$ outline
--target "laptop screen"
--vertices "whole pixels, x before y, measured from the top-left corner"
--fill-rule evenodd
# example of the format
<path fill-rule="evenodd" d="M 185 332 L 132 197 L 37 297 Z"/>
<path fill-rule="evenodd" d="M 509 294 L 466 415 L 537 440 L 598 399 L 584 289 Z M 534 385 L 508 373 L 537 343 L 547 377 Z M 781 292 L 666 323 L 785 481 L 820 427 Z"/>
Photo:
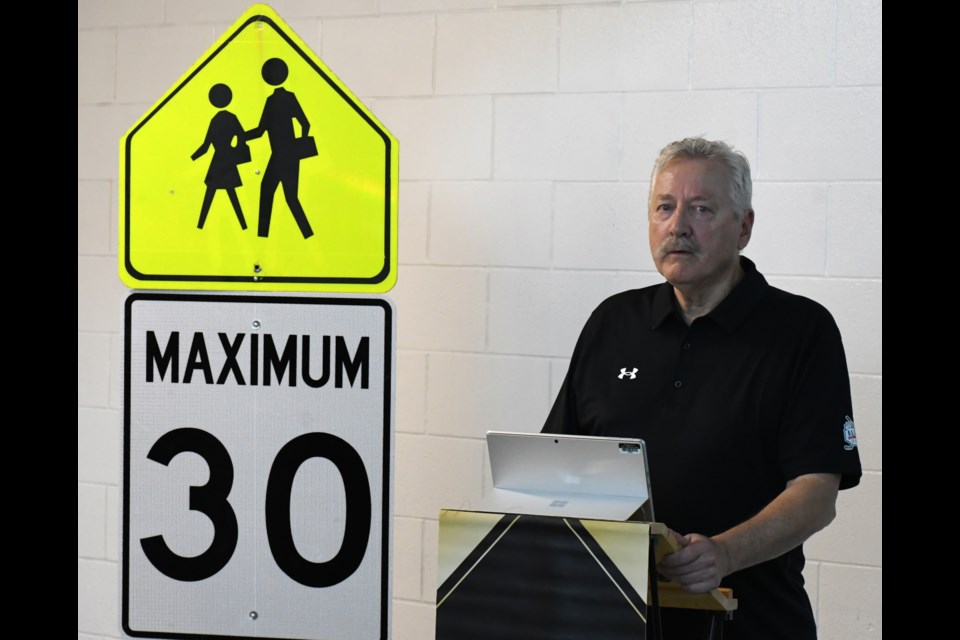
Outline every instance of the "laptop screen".
<path fill-rule="evenodd" d="M 493 489 L 485 498 L 483 504 L 488 508 L 503 511 L 572 517 L 600 517 L 609 514 L 613 519 L 655 521 L 645 442 L 640 439 L 498 431 L 488 431 L 486 437 Z"/>

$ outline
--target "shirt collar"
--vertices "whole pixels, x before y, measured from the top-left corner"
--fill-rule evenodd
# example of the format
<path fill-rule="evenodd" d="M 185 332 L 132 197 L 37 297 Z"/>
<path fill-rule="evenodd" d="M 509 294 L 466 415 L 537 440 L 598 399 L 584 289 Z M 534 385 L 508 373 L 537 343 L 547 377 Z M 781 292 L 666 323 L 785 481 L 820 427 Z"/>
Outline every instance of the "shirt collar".
<path fill-rule="evenodd" d="M 758 272 L 754 263 L 748 258 L 740 255 L 740 263 L 744 273 L 744 277 L 718 306 L 705 316 L 727 330 L 734 330 L 746 317 L 763 295 L 768 285 L 763 275 Z M 652 329 L 658 329 L 668 317 L 673 316 L 682 322 L 682 317 L 677 306 L 673 287 L 666 281 L 657 290 L 654 297 L 652 309 Z"/>

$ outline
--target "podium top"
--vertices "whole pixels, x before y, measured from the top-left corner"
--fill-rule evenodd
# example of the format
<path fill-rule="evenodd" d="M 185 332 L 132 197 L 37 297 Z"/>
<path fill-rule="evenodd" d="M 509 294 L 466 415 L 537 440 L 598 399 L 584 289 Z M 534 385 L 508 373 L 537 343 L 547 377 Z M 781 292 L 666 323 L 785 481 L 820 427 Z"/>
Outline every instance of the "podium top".
<path fill-rule="evenodd" d="M 675 583 L 658 580 L 657 587 L 661 607 L 733 612 L 738 608 L 738 600 L 733 597 L 732 590 L 725 588 L 717 588 L 708 593 L 700 594 L 691 594 L 683 591 L 681 587 Z M 670 534 L 668 527 L 663 523 L 650 523 L 650 533 L 655 542 L 654 550 L 657 563 L 665 556 L 682 548 Z"/>

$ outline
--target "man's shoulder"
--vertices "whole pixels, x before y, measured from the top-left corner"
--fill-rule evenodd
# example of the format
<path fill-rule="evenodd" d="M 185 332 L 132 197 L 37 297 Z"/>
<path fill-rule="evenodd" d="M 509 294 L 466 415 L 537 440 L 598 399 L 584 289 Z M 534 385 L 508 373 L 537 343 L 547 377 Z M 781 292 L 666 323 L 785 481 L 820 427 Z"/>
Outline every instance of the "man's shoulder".
<path fill-rule="evenodd" d="M 605 340 L 614 335 L 621 335 L 647 323 L 654 317 L 655 304 L 661 284 L 623 291 L 610 295 L 597 304 L 590 313 L 581 331 L 581 340 L 597 337 L 601 337 Z"/>
<path fill-rule="evenodd" d="M 761 301 L 761 307 L 765 308 L 779 316 L 791 324 L 803 324 L 813 321 L 826 321 L 834 324 L 833 317 L 829 310 L 821 303 L 811 298 L 776 287 L 768 285 Z"/>
<path fill-rule="evenodd" d="M 804 295 L 769 285 L 752 310 L 747 313 L 740 331 L 757 339 L 792 349 L 807 350 L 820 346 L 843 344 L 838 324 L 830 311 L 820 302 Z"/>
<path fill-rule="evenodd" d="M 658 293 L 665 285 L 662 283 L 639 288 L 626 290 L 610 295 L 596 306 L 592 315 L 600 317 L 613 314 L 618 315 L 625 312 L 638 313 L 647 313 L 653 305 Z"/>

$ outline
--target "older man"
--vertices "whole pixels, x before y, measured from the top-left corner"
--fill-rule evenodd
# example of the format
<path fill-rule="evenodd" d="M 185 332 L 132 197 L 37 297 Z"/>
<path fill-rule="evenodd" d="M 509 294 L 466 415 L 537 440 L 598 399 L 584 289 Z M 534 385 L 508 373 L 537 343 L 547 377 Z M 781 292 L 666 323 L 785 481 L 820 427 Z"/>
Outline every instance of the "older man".
<path fill-rule="evenodd" d="M 663 559 L 658 571 L 692 593 L 706 592 L 720 585 L 732 588 L 741 606 L 724 630 L 726 639 L 816 638 L 816 627 L 803 584 L 803 542 L 834 519 L 837 491 L 857 485 L 861 476 L 845 356 L 837 326 L 828 311 L 816 302 L 769 286 L 752 262 L 739 254 L 750 241 L 754 218 L 750 170 L 746 158 L 726 144 L 692 137 L 664 147 L 653 168 L 648 206 L 650 248 L 664 284 L 612 295 L 592 313 L 577 342 L 565 380 L 544 427 L 544 432 L 640 437 L 647 440 L 657 517 L 674 530 L 683 549 Z M 704 620 L 691 613 L 664 610 L 663 628 L 666 638 L 703 637 Z"/>

